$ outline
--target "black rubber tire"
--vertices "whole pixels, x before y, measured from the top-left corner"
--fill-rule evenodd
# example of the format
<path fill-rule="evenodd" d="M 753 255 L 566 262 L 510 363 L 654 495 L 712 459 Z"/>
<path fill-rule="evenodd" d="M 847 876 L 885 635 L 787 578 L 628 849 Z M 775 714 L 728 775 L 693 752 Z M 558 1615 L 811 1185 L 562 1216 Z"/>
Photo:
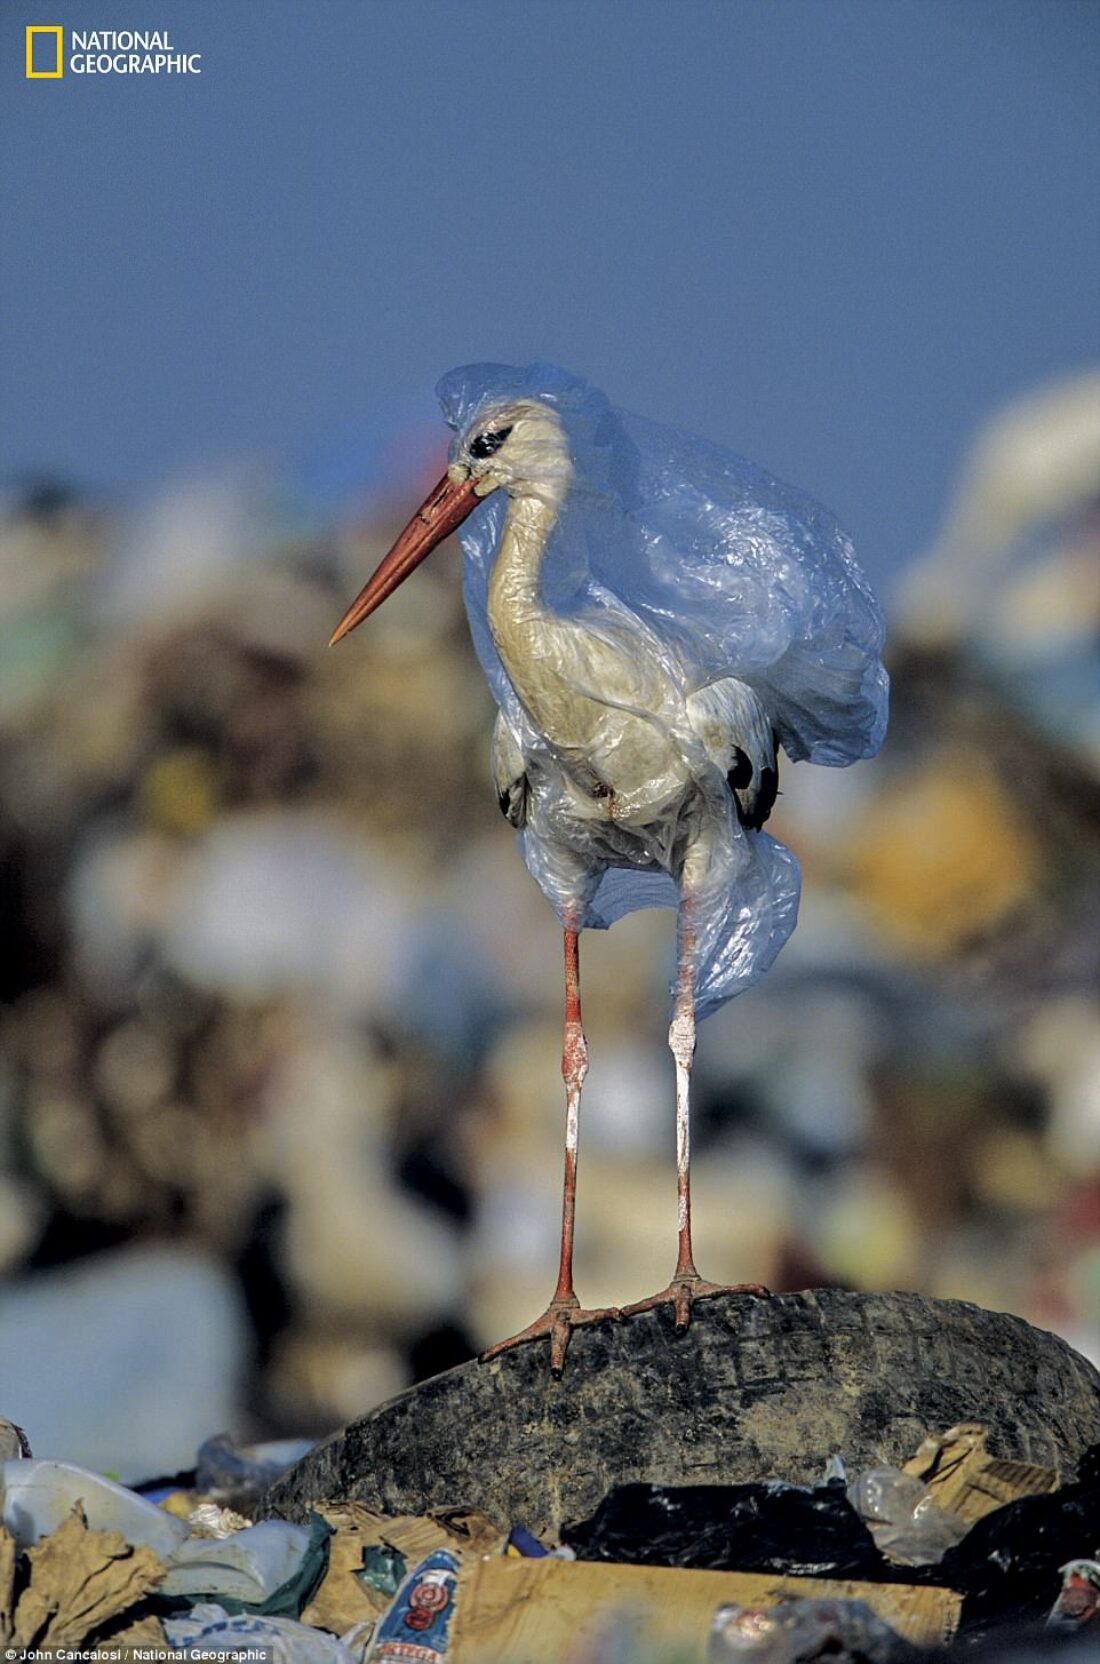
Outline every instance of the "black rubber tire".
<path fill-rule="evenodd" d="M 469 1363 L 399 1395 L 315 1448 L 267 1493 L 263 1512 L 300 1519 L 311 1500 L 354 1499 L 388 1513 L 417 1513 L 458 1503 L 479 1508 L 502 1526 L 519 1522 L 540 1533 L 587 1516 L 614 1485 L 627 1482 L 732 1483 L 772 1477 L 802 1484 L 817 1482 L 831 1453 L 839 1453 L 853 1474 L 876 1462 L 903 1462 L 926 1434 L 968 1420 L 988 1427 L 990 1450 L 997 1455 L 1057 1466 L 1070 1478 L 1083 1451 L 1100 1440 L 1100 1374 L 1063 1341 L 1012 1316 L 908 1293 L 874 1294 L 822 1290 L 763 1298 L 731 1294 L 699 1302 L 687 1334 L 676 1336 L 668 1307 L 579 1329 L 572 1338 L 562 1379 L 550 1377 L 547 1342 L 525 1345 L 486 1365 Z"/>

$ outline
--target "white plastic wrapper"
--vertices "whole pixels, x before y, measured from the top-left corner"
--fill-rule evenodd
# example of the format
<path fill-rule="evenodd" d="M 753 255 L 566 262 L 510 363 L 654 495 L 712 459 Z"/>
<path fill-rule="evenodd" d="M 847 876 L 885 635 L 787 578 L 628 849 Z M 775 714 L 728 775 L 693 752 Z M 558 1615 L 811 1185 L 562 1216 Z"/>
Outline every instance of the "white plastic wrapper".
<path fill-rule="evenodd" d="M 638 907 L 676 905 L 683 861 L 693 895 L 697 1015 L 704 1016 L 760 977 L 794 929 L 800 876 L 793 855 L 738 811 L 726 776 L 746 753 L 757 781 L 772 759 L 772 735 L 791 759 L 842 766 L 875 753 L 886 729 L 888 682 L 881 660 L 884 620 L 845 536 L 825 509 L 744 459 L 689 436 L 619 411 L 584 381 L 546 364 L 520 368 L 486 364 L 451 371 L 438 390 L 446 419 L 456 432 L 452 460 L 468 466 L 478 432 L 513 421 L 515 438 L 499 450 L 502 472 L 522 476 L 522 491 L 494 490 L 463 526 L 464 591 L 475 647 L 502 714 L 494 744 L 494 771 L 504 799 L 511 781 L 523 781 L 521 849 L 527 866 L 564 923 L 599 929 Z M 616 810 L 578 808 L 577 780 L 586 763 L 540 731 L 490 629 L 490 582 L 509 507 L 527 497 L 533 536 L 546 539 L 537 563 L 539 600 L 558 619 L 582 622 L 594 644 L 588 688 L 573 653 L 568 662 L 572 689 L 603 705 L 606 716 L 587 761 L 619 765 Z M 553 676 L 555 648 L 533 618 L 524 656 Z M 540 431 L 538 407 L 548 407 L 555 420 Z"/>

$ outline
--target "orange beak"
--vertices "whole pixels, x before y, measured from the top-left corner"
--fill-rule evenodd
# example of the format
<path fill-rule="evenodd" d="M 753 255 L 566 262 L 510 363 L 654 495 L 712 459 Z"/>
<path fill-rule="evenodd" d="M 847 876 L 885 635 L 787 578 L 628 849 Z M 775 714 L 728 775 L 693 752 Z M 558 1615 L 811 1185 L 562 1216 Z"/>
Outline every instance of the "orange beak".
<path fill-rule="evenodd" d="M 328 644 L 332 646 L 357 627 L 391 594 L 440 542 L 463 522 L 482 499 L 475 492 L 474 476 L 456 482 L 446 474 L 424 501 L 339 622 Z"/>

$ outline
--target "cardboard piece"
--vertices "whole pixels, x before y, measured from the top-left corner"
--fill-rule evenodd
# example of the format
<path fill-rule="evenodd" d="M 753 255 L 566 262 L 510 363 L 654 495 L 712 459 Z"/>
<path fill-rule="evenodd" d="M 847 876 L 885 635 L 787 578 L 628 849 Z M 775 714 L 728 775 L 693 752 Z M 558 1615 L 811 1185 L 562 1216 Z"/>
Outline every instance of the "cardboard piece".
<path fill-rule="evenodd" d="M 468 1558 L 501 1551 L 505 1535 L 478 1511 L 455 1507 L 426 1516 L 386 1516 L 355 1502 L 321 1504 L 317 1509 L 332 1527 L 327 1574 L 300 1617 L 302 1622 L 340 1634 L 368 1618 L 377 1618 L 387 1612 L 394 1596 L 376 1591 L 356 1575 L 363 1565 L 363 1550 L 386 1544 L 400 1551 L 410 1571 L 435 1550 L 443 1549 Z"/>
<path fill-rule="evenodd" d="M 978 1423 L 963 1423 L 925 1439 L 902 1470 L 926 1483 L 938 1506 L 970 1524 L 1018 1498 L 1052 1493 L 1059 1488 L 1060 1475 L 1057 1469 L 992 1457 L 985 1449 L 987 1430 Z"/>
<path fill-rule="evenodd" d="M 962 1598 L 947 1588 L 839 1581 L 548 1559 L 532 1560 L 496 1557 L 468 1563 L 461 1572 L 449 1664 L 466 1664 L 562 1664 L 629 1614 L 637 1644 L 678 1646 L 683 1657 L 706 1658 L 711 1623 L 720 1605 L 769 1606 L 784 1598 L 860 1599 L 901 1634 L 918 1645 L 933 1646 L 949 1639 L 957 1625 Z"/>

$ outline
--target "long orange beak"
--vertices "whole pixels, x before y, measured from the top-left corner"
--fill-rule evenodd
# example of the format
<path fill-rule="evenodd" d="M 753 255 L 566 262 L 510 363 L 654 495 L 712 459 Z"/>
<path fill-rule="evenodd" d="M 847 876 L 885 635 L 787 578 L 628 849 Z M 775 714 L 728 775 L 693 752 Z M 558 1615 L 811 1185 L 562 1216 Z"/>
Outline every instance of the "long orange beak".
<path fill-rule="evenodd" d="M 342 618 L 328 643 L 334 645 L 366 619 L 407 577 L 447 535 L 465 520 L 482 499 L 475 492 L 474 476 L 456 482 L 446 474 L 428 496 L 404 529 Z"/>

